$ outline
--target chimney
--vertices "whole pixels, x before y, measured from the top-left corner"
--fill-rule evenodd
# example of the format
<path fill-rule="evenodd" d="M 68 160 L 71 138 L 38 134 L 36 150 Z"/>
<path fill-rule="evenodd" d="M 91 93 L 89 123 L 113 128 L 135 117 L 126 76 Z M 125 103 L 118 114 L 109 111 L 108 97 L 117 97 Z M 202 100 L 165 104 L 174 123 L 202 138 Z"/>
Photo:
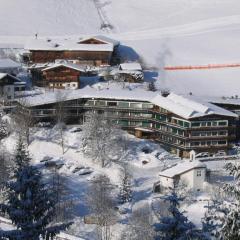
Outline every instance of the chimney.
<path fill-rule="evenodd" d="M 170 93 L 171 92 L 167 89 L 163 89 L 165 90 L 161 90 L 161 94 L 163 97 L 167 97 Z"/>

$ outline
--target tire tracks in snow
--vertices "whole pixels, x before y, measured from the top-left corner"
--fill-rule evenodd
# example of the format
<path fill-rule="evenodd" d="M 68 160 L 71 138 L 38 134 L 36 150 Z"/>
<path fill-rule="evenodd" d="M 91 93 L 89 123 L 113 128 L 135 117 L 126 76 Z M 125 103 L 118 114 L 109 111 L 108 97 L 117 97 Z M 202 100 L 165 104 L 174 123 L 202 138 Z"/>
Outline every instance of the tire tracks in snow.
<path fill-rule="evenodd" d="M 123 33 L 113 34 L 113 36 L 117 36 L 120 40 L 146 40 L 151 39 L 170 38 L 196 35 L 204 33 L 233 29 L 240 29 L 240 15 L 235 15 L 231 16 L 223 17 L 218 18 L 203 20 L 187 24 L 180 25 L 176 26 L 160 28 L 155 28 L 153 29 L 128 32 Z"/>

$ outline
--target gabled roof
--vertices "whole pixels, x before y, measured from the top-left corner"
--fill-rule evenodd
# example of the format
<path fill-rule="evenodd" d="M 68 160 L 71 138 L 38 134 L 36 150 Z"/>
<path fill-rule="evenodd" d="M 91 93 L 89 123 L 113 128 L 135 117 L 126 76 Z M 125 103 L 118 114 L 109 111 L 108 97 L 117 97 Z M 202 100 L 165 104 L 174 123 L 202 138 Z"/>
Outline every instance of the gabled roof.
<path fill-rule="evenodd" d="M 95 39 L 103 42 L 109 44 L 113 44 L 114 47 L 119 45 L 120 43 L 120 42 L 111 38 L 101 35 L 97 35 L 95 36 L 90 36 L 82 38 L 81 38 L 79 42 L 81 43 L 82 42 L 86 41 L 90 39 Z"/>
<path fill-rule="evenodd" d="M 193 162 L 187 161 L 183 161 L 185 162 L 181 162 L 159 173 L 159 176 L 165 176 L 163 177 L 173 178 L 189 171 L 193 169 L 206 168 L 206 166 L 205 164 L 200 162 L 201 161 L 191 161 Z"/>
<path fill-rule="evenodd" d="M 43 69 L 42 70 L 42 71 L 46 71 L 56 68 L 60 67 L 64 67 L 76 70 L 80 72 L 85 72 L 85 69 L 79 65 L 75 64 L 65 63 L 55 63 L 57 64 L 53 64 L 52 66 L 47 67 Z"/>
<path fill-rule="evenodd" d="M 1 80 L 6 77 L 8 77 L 14 80 L 14 82 L 21 83 L 22 83 L 21 79 L 18 78 L 12 75 L 5 73 L 0 73 L 0 80 Z"/>
<path fill-rule="evenodd" d="M 0 69 L 5 69 L 16 68 L 20 68 L 21 66 L 21 64 L 16 62 L 11 59 L 7 58 L 3 58 L 1 59 L 0 57 Z"/>
<path fill-rule="evenodd" d="M 119 45 L 119 42 L 104 36 L 99 35 L 101 36 L 96 36 L 80 39 L 82 40 L 76 39 L 48 39 L 50 38 L 43 39 L 45 38 L 39 39 L 32 39 L 27 42 L 24 49 L 32 51 L 36 50 L 43 51 L 103 51 L 112 52 L 115 46 Z M 92 38 L 93 38 L 104 42 L 104 44 L 88 44 L 82 43 L 80 42 L 85 41 Z"/>

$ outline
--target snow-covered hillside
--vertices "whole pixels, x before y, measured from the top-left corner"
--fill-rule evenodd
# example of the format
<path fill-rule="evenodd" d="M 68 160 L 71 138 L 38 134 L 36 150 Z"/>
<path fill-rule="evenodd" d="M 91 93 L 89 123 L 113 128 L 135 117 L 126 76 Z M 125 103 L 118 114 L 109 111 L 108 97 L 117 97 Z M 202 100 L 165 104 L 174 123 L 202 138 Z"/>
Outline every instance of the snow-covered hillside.
<path fill-rule="evenodd" d="M 152 0 L 50 0 L 20 0 L 0 0 L 0 43 L 25 43 L 27 38 L 38 32 L 39 36 L 79 36 L 83 34 L 101 33 L 100 26 L 104 20 L 114 28 L 110 31 L 110 36 L 119 40 L 123 45 L 121 49 L 133 58 L 140 56 L 151 66 L 161 68 L 166 65 L 185 65 L 235 63 L 240 63 L 240 47 L 238 39 L 240 38 L 240 4 L 239 0 Z M 226 71 L 217 70 L 201 71 L 193 71 L 185 72 L 181 71 L 166 73 L 161 72 L 159 76 L 160 84 L 180 93 L 187 93 L 192 92 L 199 95 L 235 95 L 239 94 L 240 85 L 239 80 L 239 70 L 231 69 Z M 218 89 L 210 90 L 218 85 Z"/>
<path fill-rule="evenodd" d="M 5 36 L 33 36 L 36 32 L 40 35 L 62 35 L 95 33 L 100 31 L 100 25 L 101 25 L 97 10 L 92 0 L 20 0 L 0 0 L 0 35 Z"/>

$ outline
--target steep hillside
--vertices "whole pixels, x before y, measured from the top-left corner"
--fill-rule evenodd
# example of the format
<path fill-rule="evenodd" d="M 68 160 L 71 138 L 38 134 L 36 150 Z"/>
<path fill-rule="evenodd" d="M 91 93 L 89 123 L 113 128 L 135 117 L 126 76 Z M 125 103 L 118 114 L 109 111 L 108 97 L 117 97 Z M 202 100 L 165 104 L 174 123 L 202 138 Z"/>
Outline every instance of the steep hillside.
<path fill-rule="evenodd" d="M 121 50 L 133 59 L 141 56 L 149 66 L 159 68 L 159 76 L 160 84 L 178 92 L 185 93 L 192 92 L 199 94 L 236 95 L 239 91 L 239 70 L 229 69 L 222 74 L 221 70 L 214 70 L 202 72 L 197 71 L 185 72 L 181 71 L 168 73 L 160 70 L 165 66 L 209 64 L 240 63 L 240 47 L 239 43 L 240 35 L 240 4 L 239 0 L 151 0 L 43 0 L 0 0 L 0 44 L 24 43 L 28 37 L 37 33 L 41 36 L 63 36 L 87 34 L 103 32 L 100 28 L 102 23 L 105 22 L 114 27 L 108 33 L 114 38 L 120 40 L 123 46 Z M 218 86 L 218 89 L 211 90 L 210 86 Z"/>

